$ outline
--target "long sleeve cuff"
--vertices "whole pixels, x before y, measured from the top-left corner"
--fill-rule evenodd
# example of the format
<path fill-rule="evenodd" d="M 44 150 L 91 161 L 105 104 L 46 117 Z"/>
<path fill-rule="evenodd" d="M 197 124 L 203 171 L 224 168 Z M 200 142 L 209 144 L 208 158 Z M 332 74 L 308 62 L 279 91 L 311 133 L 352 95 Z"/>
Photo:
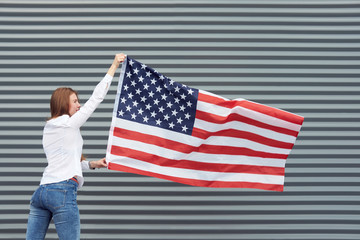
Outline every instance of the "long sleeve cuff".
<path fill-rule="evenodd" d="M 82 170 L 89 170 L 90 169 L 89 162 L 89 161 L 84 160 L 80 162 L 82 163 L 81 164 Z"/>

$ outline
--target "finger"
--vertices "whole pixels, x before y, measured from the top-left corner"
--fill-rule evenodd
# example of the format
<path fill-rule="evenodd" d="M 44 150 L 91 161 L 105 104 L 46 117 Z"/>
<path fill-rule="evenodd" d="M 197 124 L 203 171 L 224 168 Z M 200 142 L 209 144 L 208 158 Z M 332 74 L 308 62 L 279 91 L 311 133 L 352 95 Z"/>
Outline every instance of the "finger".
<path fill-rule="evenodd" d="M 107 165 L 106 158 L 102 158 L 101 160 L 101 164 L 103 167 L 107 167 Z"/>

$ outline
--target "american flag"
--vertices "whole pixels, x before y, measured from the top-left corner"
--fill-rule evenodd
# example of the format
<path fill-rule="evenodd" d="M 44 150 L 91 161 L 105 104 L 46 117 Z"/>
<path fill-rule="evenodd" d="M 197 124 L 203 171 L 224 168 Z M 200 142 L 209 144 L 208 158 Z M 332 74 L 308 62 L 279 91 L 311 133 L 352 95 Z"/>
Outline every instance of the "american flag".
<path fill-rule="evenodd" d="M 122 66 L 109 136 L 107 155 L 108 169 L 150 176 L 190 185 L 205 187 L 236 188 L 252 188 L 277 191 L 283 191 L 285 168 L 285 162 L 293 147 L 303 122 L 304 118 L 300 116 L 275 108 L 242 99 L 229 100 L 220 96 L 176 82 L 148 66 L 128 57 Z"/>

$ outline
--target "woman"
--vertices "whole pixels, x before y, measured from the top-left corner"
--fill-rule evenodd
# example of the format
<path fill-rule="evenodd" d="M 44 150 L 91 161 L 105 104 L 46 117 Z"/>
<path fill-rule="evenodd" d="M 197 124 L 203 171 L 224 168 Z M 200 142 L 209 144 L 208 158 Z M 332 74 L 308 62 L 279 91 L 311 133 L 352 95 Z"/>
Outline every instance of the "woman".
<path fill-rule="evenodd" d="M 44 239 L 51 219 L 53 220 L 60 240 L 73 240 L 80 239 L 80 221 L 79 212 L 76 200 L 77 194 L 77 189 L 81 187 L 84 182 L 82 173 L 82 169 L 97 168 L 102 168 L 107 166 L 105 158 L 97 161 L 86 162 L 82 156 L 83 140 L 80 133 L 80 128 L 87 120 L 104 98 L 107 93 L 116 70 L 125 59 L 127 55 L 121 54 L 116 54 L 113 62 L 107 73 L 100 83 L 96 86 L 92 95 L 88 101 L 80 108 L 77 92 L 69 88 L 58 88 L 53 93 L 50 102 L 51 117 L 46 123 L 43 133 L 43 146 L 48 163 L 48 165 L 45 169 L 39 186 L 32 196 L 30 204 L 30 211 L 26 236 L 26 240 Z"/>

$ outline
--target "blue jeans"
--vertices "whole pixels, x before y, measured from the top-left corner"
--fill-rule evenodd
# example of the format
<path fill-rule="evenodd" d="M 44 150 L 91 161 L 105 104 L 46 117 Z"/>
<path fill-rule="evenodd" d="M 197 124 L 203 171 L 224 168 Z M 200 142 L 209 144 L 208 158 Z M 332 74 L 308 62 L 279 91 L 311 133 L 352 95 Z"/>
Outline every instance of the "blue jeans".
<path fill-rule="evenodd" d="M 26 240 L 44 240 L 51 219 L 53 219 L 56 229 L 58 235 L 60 240 L 76 240 L 80 239 L 80 221 L 79 210 L 77 204 L 77 183 L 71 180 L 68 180 L 57 183 L 42 185 L 35 191 L 31 199 L 30 206 L 30 210 L 26 235 Z"/>

